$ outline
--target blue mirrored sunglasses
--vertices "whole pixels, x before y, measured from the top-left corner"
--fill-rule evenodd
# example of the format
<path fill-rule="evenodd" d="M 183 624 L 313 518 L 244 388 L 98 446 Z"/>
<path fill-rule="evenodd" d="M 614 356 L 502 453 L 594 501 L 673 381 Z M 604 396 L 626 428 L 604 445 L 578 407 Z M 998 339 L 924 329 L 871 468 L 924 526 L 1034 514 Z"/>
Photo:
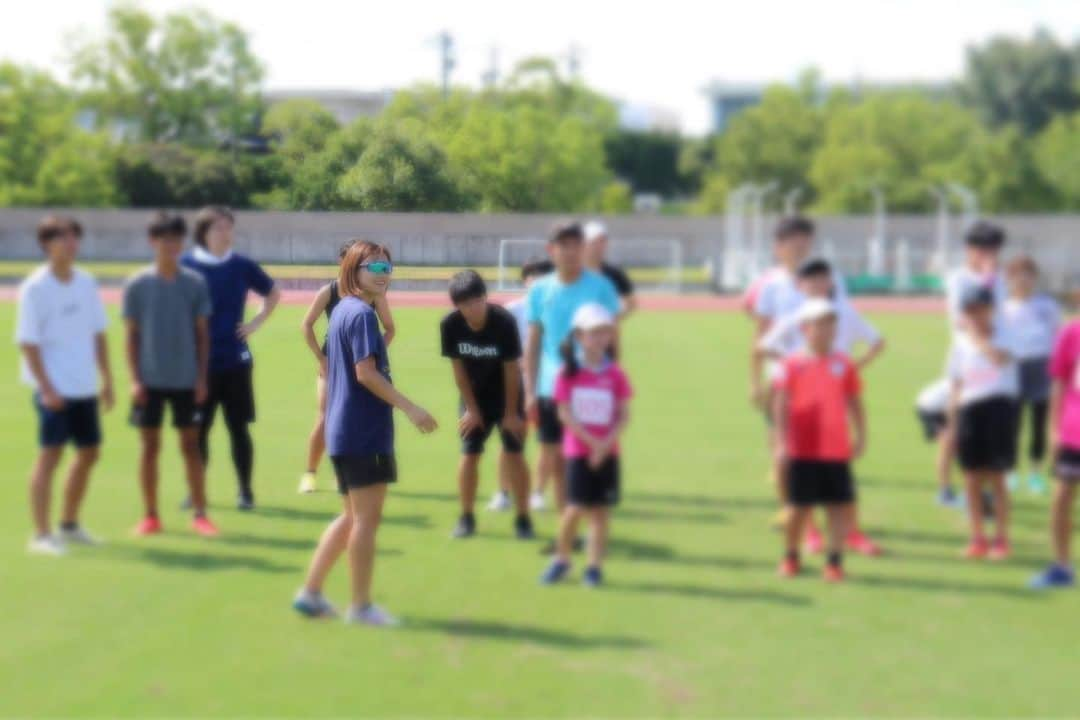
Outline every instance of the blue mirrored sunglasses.
<path fill-rule="evenodd" d="M 361 263 L 360 268 L 365 269 L 374 274 L 379 275 L 390 275 L 393 271 L 393 263 L 386 261 L 378 261 L 374 262 L 362 264 Z"/>

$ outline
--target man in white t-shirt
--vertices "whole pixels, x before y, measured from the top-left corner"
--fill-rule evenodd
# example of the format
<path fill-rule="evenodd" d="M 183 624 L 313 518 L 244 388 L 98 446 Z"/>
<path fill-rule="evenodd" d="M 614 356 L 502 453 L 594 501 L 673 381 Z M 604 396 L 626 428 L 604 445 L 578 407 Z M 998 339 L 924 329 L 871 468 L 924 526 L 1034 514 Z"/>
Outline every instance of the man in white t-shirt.
<path fill-rule="evenodd" d="M 65 543 L 97 544 L 79 524 L 78 515 L 91 470 L 98 457 L 101 440 L 98 400 L 98 373 L 101 378 L 100 397 L 106 411 L 113 405 L 113 388 L 105 333 L 106 316 L 94 277 L 74 267 L 82 233 L 81 226 L 73 218 L 50 216 L 40 221 L 36 235 L 48 261 L 26 278 L 19 287 L 16 338 L 22 352 L 22 380 L 34 390 L 34 403 L 37 410 L 40 451 L 30 479 L 31 509 L 36 532 L 28 547 L 32 553 L 59 555 L 65 553 Z M 69 442 L 76 446 L 76 454 L 67 479 L 59 533 L 52 534 L 49 515 L 53 475 Z"/>
<path fill-rule="evenodd" d="M 1000 269 L 1000 254 L 1005 242 L 1005 233 L 999 226 L 980 220 L 972 226 L 965 235 L 965 259 L 963 265 L 951 271 L 945 278 L 946 312 L 950 329 L 953 333 L 962 328 L 964 321 L 963 298 L 977 287 L 985 287 L 992 293 L 996 315 L 1002 312 L 1008 295 L 1004 275 Z"/>

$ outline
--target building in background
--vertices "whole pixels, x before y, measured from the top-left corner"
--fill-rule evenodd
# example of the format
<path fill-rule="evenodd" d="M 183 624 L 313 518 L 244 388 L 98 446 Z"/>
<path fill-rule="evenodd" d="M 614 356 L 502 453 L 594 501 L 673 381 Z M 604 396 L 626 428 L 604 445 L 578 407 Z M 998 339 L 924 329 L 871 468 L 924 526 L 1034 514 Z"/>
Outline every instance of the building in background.
<path fill-rule="evenodd" d="M 655 132 L 677 134 L 681 133 L 681 118 L 677 112 L 663 107 L 640 103 L 624 102 L 619 105 L 619 124 L 623 129 L 640 132 Z"/>
<path fill-rule="evenodd" d="M 298 99 L 315 101 L 332 113 L 340 124 L 344 126 L 361 117 L 374 117 L 387 107 L 393 96 L 393 91 L 388 89 L 375 91 L 335 90 L 269 90 L 264 93 L 264 99 L 268 108 L 285 101 Z"/>
<path fill-rule="evenodd" d="M 766 86 L 762 84 L 732 84 L 714 80 L 704 90 L 710 104 L 711 124 L 711 133 L 722 133 L 729 125 L 733 117 L 743 110 L 760 102 Z"/>

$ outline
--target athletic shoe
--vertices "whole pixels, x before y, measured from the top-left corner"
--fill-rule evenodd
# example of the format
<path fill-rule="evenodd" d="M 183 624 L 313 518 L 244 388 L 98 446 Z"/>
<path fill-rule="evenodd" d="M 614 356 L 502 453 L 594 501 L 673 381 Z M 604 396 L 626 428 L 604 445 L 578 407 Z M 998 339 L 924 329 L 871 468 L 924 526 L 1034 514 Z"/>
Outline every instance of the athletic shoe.
<path fill-rule="evenodd" d="M 1056 563 L 1052 563 L 1042 572 L 1034 576 L 1029 582 L 1030 588 L 1039 590 L 1072 587 L 1075 583 L 1075 571 L 1067 566 L 1060 565 Z"/>
<path fill-rule="evenodd" d="M 823 571 L 823 581 L 830 583 L 837 583 L 842 582 L 845 578 L 845 574 L 843 568 L 840 566 L 827 563 Z"/>
<path fill-rule="evenodd" d="M 820 532 L 817 528 L 812 526 L 806 531 L 805 540 L 805 545 L 807 552 L 813 554 L 822 553 L 824 546 L 824 541 Z"/>
<path fill-rule="evenodd" d="M 530 497 L 530 509 L 534 511 L 542 511 L 546 509 L 546 501 L 544 495 L 539 492 L 533 492 Z"/>
<path fill-rule="evenodd" d="M 583 576 L 583 583 L 589 587 L 597 587 L 601 585 L 603 581 L 601 569 L 599 567 L 591 566 L 585 569 Z"/>
<path fill-rule="evenodd" d="M 147 516 L 138 524 L 134 530 L 134 534 L 138 536 L 146 536 L 160 533 L 164 530 L 161 521 L 155 516 Z"/>
<path fill-rule="evenodd" d="M 101 545 L 100 541 L 91 535 L 84 529 L 80 526 L 76 526 L 67 530 L 62 528 L 59 532 L 60 537 L 65 543 L 92 546 Z"/>
<path fill-rule="evenodd" d="M 487 507 L 488 511 L 499 512 L 505 512 L 511 508 L 511 503 L 509 495 L 504 491 L 500 490 L 493 495 Z"/>
<path fill-rule="evenodd" d="M 196 533 L 205 537 L 215 537 L 219 535 L 219 531 L 209 518 L 203 515 L 200 515 L 193 518 L 191 527 Z"/>
<path fill-rule="evenodd" d="M 320 593 L 311 592 L 305 589 L 301 589 L 296 595 L 292 604 L 293 609 L 306 617 L 313 618 L 331 618 L 337 616 L 337 611 L 329 601 Z"/>
<path fill-rule="evenodd" d="M 190 496 L 186 496 L 179 505 L 179 509 L 183 511 L 187 511 L 193 509 L 193 504 L 192 500 Z"/>
<path fill-rule="evenodd" d="M 471 537 L 475 535 L 476 529 L 475 520 L 472 515 L 462 515 L 459 519 L 451 536 L 456 539 L 463 539 Z"/>
<path fill-rule="evenodd" d="M 303 494 L 307 494 L 315 492 L 317 488 L 316 475 L 312 472 L 305 472 L 301 477 L 298 489 L 298 493 Z"/>
<path fill-rule="evenodd" d="M 29 553 L 34 554 L 57 556 L 62 556 L 67 553 L 67 549 L 62 540 L 54 535 L 51 534 L 42 536 L 36 536 L 29 541 L 27 548 Z"/>
<path fill-rule="evenodd" d="M 960 508 L 964 506 L 963 498 L 950 486 L 940 489 L 937 498 L 937 504 L 943 507 Z"/>
<path fill-rule="evenodd" d="M 799 560 L 794 558 L 785 557 L 780 564 L 778 570 L 779 576 L 785 578 L 793 578 L 800 574 L 801 570 L 801 564 Z"/>
<path fill-rule="evenodd" d="M 541 576 L 540 582 L 547 585 L 554 584 L 563 579 L 570 570 L 570 563 L 555 558 L 549 565 Z"/>
<path fill-rule="evenodd" d="M 991 560 L 1003 560 L 1008 558 L 1011 552 L 1009 543 L 1005 540 L 994 540 L 990 547 L 988 555 Z"/>
<path fill-rule="evenodd" d="M 1031 472 L 1028 477 L 1028 489 L 1030 493 L 1037 495 L 1045 495 L 1048 490 L 1048 486 L 1046 480 L 1041 473 L 1035 472 Z"/>
<path fill-rule="evenodd" d="M 1015 472 L 1009 472 L 1006 478 L 1006 483 L 1007 489 L 1011 492 L 1015 492 L 1018 488 L 1020 483 L 1018 474 Z"/>
<path fill-rule="evenodd" d="M 354 606 L 349 608 L 345 617 L 345 622 L 351 624 L 362 624 L 381 627 L 392 627 L 400 625 L 400 621 L 383 609 L 376 605 L 369 603 L 368 605 L 358 608 Z"/>
<path fill-rule="evenodd" d="M 253 511 L 255 508 L 255 502 L 253 496 L 249 494 L 240 494 L 237 499 L 237 510 L 242 511 Z"/>
<path fill-rule="evenodd" d="M 971 559 L 981 559 L 986 557 L 989 552 L 990 547 L 986 540 L 980 538 L 978 539 L 973 539 L 968 545 L 964 552 L 964 557 Z"/>
<path fill-rule="evenodd" d="M 849 532 L 845 541 L 846 546 L 853 551 L 859 554 L 869 556 L 879 556 L 882 552 L 881 548 L 862 532 L 857 530 Z"/>
<path fill-rule="evenodd" d="M 530 540 L 535 538 L 535 534 L 530 516 L 522 516 L 515 519 L 515 534 L 518 540 Z"/>

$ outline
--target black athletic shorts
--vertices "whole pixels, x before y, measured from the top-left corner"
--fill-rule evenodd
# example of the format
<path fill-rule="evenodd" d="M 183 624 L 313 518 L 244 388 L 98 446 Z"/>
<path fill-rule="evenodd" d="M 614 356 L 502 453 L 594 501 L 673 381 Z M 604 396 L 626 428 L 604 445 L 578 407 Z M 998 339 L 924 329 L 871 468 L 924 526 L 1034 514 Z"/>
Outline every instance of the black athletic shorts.
<path fill-rule="evenodd" d="M 789 497 L 791 504 L 801 507 L 819 505 L 849 504 L 855 501 L 855 489 L 849 463 L 841 461 L 834 461 L 799 459 L 790 459 L 786 469 L 786 478 Z"/>
<path fill-rule="evenodd" d="M 59 410 L 49 410 L 42 405 L 39 394 L 34 393 L 33 400 L 39 419 L 38 427 L 39 445 L 43 447 L 62 447 L 71 441 L 78 449 L 100 446 L 102 437 L 97 397 L 70 399 L 64 398 L 64 407 Z"/>
<path fill-rule="evenodd" d="M 142 406 L 133 404 L 129 422 L 136 427 L 146 429 L 157 429 L 162 427 L 165 405 L 168 404 L 171 410 L 173 426 L 178 429 L 201 425 L 203 421 L 203 408 L 195 404 L 195 394 L 193 389 L 174 390 L 148 388 L 146 402 Z"/>
<path fill-rule="evenodd" d="M 946 428 L 947 422 L 947 414 L 944 412 L 932 412 L 920 409 L 916 409 L 916 413 L 922 427 L 926 441 L 935 441 L 941 433 Z"/>
<path fill-rule="evenodd" d="M 472 431 L 462 438 L 462 455 L 478 455 L 483 453 L 486 441 L 496 427 L 498 427 L 503 450 L 508 453 L 518 454 L 523 451 L 523 441 L 501 427 L 502 415 L 485 415 L 483 419 L 484 425 L 482 429 Z"/>
<path fill-rule="evenodd" d="M 343 495 L 347 494 L 350 489 L 356 489 L 379 484 L 389 484 L 397 481 L 397 469 L 395 456 L 391 454 L 374 454 L 359 456 L 332 456 L 331 459 L 337 479 L 339 492 Z"/>
<path fill-rule="evenodd" d="M 541 444 L 558 444 L 562 442 L 564 429 L 559 417 L 557 404 L 553 398 L 542 398 L 538 398 L 538 413 L 539 417 L 538 428 L 538 439 Z"/>
<path fill-rule="evenodd" d="M 1019 390 L 1019 399 L 1024 402 L 1044 402 L 1048 400 L 1051 392 L 1052 381 L 1049 370 L 1050 359 L 1046 357 L 1021 360 L 1018 364 Z"/>
<path fill-rule="evenodd" d="M 1080 450 L 1064 447 L 1059 447 L 1054 462 L 1054 472 L 1056 477 L 1063 482 L 1080 483 Z"/>
<path fill-rule="evenodd" d="M 253 365 L 247 364 L 221 371 L 211 372 L 208 379 L 208 396 L 203 419 L 204 425 L 212 425 L 218 404 L 220 405 L 227 424 L 234 425 L 253 422 L 255 418 L 255 402 L 253 386 Z"/>
<path fill-rule="evenodd" d="M 1018 420 L 1017 402 L 1011 397 L 996 396 L 977 401 L 961 407 L 958 415 L 956 433 L 957 458 L 962 469 L 971 471 L 1007 472 L 1015 466 L 1017 451 L 1016 424 Z"/>
<path fill-rule="evenodd" d="M 587 458 L 568 458 L 566 464 L 567 492 L 568 502 L 572 505 L 584 507 L 611 507 L 617 505 L 620 499 L 621 487 L 619 457 L 612 454 L 597 469 L 590 468 Z"/>

